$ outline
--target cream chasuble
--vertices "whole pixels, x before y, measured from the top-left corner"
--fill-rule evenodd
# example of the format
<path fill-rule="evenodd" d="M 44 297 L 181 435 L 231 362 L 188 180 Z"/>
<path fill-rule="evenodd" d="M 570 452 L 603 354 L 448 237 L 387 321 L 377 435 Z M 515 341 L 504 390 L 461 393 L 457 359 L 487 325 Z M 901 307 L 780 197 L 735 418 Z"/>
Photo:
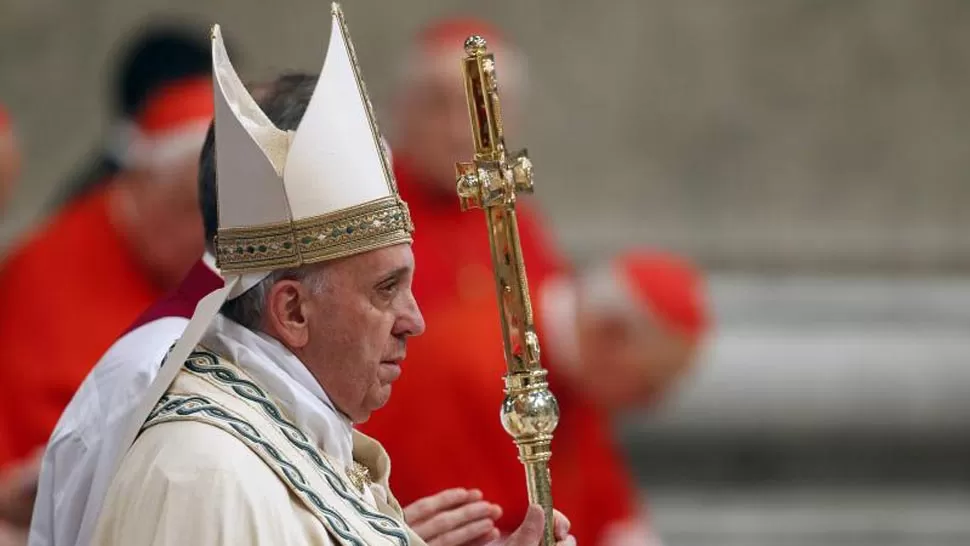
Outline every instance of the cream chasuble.
<path fill-rule="evenodd" d="M 389 461 L 382 447 L 375 441 L 353 430 L 299 360 L 273 339 L 258 335 L 219 315 L 146 422 L 139 437 L 128 451 L 109 489 L 92 544 L 108 546 L 268 545 L 423 546 L 423 542 L 404 524 L 400 507 L 388 490 Z"/>

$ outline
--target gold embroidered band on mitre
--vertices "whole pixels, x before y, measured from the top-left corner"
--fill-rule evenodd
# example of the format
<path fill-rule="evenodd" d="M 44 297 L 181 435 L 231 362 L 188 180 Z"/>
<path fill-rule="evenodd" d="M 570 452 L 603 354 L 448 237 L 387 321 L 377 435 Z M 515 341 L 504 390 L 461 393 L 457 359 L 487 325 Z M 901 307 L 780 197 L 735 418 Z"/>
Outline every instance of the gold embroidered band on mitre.
<path fill-rule="evenodd" d="M 411 243 L 414 229 L 406 203 L 397 194 L 330 213 L 296 221 L 241 228 L 219 228 L 216 240 L 216 259 L 218 268 L 226 275 L 288 268 L 341 258 L 397 244 Z"/>

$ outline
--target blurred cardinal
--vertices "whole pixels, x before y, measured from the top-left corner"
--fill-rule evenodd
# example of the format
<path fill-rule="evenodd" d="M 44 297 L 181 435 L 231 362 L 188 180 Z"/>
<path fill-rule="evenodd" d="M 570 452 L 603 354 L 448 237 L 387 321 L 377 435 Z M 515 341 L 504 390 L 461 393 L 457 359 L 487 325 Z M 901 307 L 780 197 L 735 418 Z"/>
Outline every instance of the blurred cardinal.
<path fill-rule="evenodd" d="M 627 251 L 573 278 L 564 276 L 545 282 L 540 297 L 540 310 L 549 334 L 544 340 L 552 357 L 560 363 L 561 371 L 609 412 L 653 404 L 660 400 L 691 367 L 709 326 L 709 319 L 702 275 L 688 261 L 671 254 L 646 250 Z"/>

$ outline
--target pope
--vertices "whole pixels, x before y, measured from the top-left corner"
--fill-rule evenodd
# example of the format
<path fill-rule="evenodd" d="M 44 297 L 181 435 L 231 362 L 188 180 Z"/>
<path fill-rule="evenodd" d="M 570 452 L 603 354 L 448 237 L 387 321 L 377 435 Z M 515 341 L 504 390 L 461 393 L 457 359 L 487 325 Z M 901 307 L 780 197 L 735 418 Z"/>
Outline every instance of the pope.
<path fill-rule="evenodd" d="M 94 367 L 64 411 L 44 452 L 42 470 L 37 488 L 36 463 L 3 480 L 0 508 L 11 522 L 11 534 L 24 525 L 24 510 L 34 506 L 29 535 L 31 545 L 56 546 L 89 545 L 100 511 L 103 497 L 112 477 L 110 462 L 125 448 L 118 440 L 129 413 L 137 410 L 139 397 L 147 391 L 158 372 L 158 364 L 183 333 L 199 301 L 208 294 L 222 287 L 223 281 L 215 265 L 214 236 L 218 228 L 218 221 L 214 214 L 213 166 L 214 154 L 204 154 L 200 180 L 201 209 L 211 211 L 206 216 L 207 252 L 176 289 L 152 305 L 108 351 Z M 469 543 L 469 533 L 488 536 L 489 521 L 499 513 L 499 508 L 484 500 L 481 491 L 458 488 L 450 488 L 417 500 L 404 508 L 405 519 L 419 537 L 440 546 L 456 546 Z M 289 74 L 267 83 L 256 83 L 250 88 L 261 103 L 281 97 L 299 97 L 306 102 L 316 79 L 304 74 Z M 207 148 L 212 149 L 212 134 Z"/>

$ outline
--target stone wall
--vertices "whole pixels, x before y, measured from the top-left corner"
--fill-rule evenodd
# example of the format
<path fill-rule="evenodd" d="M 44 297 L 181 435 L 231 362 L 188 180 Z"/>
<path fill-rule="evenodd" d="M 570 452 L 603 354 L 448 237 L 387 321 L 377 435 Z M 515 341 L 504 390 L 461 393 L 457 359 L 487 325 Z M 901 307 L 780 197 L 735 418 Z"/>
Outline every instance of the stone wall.
<path fill-rule="evenodd" d="M 378 102 L 388 96 L 394 54 L 421 23 L 437 15 L 473 12 L 502 23 L 530 56 L 531 84 L 529 131 L 511 144 L 528 144 L 537 166 L 539 196 L 565 245 L 580 259 L 629 244 L 659 244 L 686 252 L 712 266 L 796 270 L 873 269 L 891 271 L 957 269 L 970 263 L 969 155 L 970 129 L 970 2 L 959 0 L 611 0 L 587 3 L 573 0 L 409 1 L 353 0 L 345 6 L 366 76 Z M 249 2 L 201 0 L 4 0 L 0 5 L 0 97 L 13 108 L 28 141 L 30 165 L 16 212 L 4 218 L 3 234 L 8 235 L 35 217 L 36 208 L 101 135 L 108 58 L 120 38 L 145 18 L 158 13 L 187 15 L 204 23 L 218 21 L 241 44 L 248 76 L 262 77 L 284 68 L 317 69 L 325 48 L 329 4 L 325 1 Z"/>

